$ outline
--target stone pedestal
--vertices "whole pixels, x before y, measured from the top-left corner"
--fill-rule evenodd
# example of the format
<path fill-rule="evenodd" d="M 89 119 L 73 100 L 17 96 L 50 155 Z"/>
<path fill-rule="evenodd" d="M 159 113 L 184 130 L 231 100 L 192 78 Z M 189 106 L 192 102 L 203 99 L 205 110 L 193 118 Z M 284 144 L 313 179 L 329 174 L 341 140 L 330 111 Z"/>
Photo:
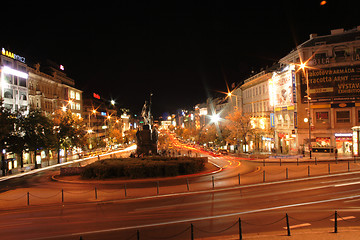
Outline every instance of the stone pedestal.
<path fill-rule="evenodd" d="M 158 135 L 156 129 L 150 129 L 150 125 L 144 125 L 142 130 L 138 130 L 136 134 L 137 143 L 137 147 L 136 154 L 140 155 L 141 154 L 148 155 L 153 154 L 157 154 L 157 147 Z"/>

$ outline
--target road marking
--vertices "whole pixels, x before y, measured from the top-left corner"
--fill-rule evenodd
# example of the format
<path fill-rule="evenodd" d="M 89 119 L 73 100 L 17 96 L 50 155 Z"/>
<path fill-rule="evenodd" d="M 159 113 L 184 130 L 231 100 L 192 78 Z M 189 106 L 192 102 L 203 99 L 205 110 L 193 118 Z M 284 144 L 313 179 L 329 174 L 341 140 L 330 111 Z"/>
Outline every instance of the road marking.
<path fill-rule="evenodd" d="M 346 220 L 351 219 L 357 218 L 354 216 L 348 216 L 346 217 L 338 217 L 337 220 L 338 221 Z M 335 220 L 336 219 L 331 219 L 329 220 L 334 222 Z"/>
<path fill-rule="evenodd" d="M 346 186 L 352 185 L 355 185 L 360 184 L 360 181 L 356 182 L 353 182 L 349 183 L 337 184 L 333 186 L 337 187 Z"/>
<path fill-rule="evenodd" d="M 289 226 L 290 229 L 293 229 L 302 227 L 306 227 L 312 225 L 309 223 L 304 223 L 302 224 L 301 224 Z M 288 228 L 286 227 L 282 227 L 286 230 Z"/>
<path fill-rule="evenodd" d="M 110 232 L 127 230 L 154 227 L 176 224 L 193 222 L 207 220 L 219 219 L 227 217 L 231 217 L 248 214 L 255 213 L 263 212 L 288 208 L 301 206 L 305 206 L 317 204 L 326 203 L 344 200 L 356 198 L 360 198 L 360 195 L 355 195 L 351 196 L 329 199 L 315 201 L 299 203 L 279 206 L 271 207 L 260 209 L 249 210 L 247 211 L 230 213 L 204 217 L 195 218 L 191 218 L 179 220 L 162 222 L 149 224 L 138 225 L 123 227 L 105 229 L 92 231 L 74 233 L 55 236 L 48 237 L 34 238 L 32 240 L 48 239 L 57 238 L 62 238 L 75 236 L 84 235 L 103 233 Z"/>

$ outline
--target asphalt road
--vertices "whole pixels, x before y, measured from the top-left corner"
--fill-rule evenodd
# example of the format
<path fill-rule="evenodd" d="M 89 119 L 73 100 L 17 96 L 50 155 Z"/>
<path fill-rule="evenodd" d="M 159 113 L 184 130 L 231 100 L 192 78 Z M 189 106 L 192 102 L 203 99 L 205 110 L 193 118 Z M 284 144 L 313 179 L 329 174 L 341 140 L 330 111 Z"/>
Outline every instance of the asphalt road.
<path fill-rule="evenodd" d="M 286 226 L 285 213 L 289 215 L 290 227 L 293 234 L 302 229 L 325 229 L 333 232 L 334 224 L 334 211 L 337 210 L 340 216 L 339 227 L 357 225 L 360 217 L 358 210 L 360 199 L 360 172 L 347 172 L 348 165 L 344 163 L 331 165 L 331 172 L 342 172 L 328 175 L 328 164 L 311 165 L 311 178 L 308 177 L 308 165 L 263 166 L 229 157 L 210 158 L 224 170 L 212 175 L 194 177 L 189 180 L 191 190 L 187 191 L 184 179 L 160 181 L 160 194 L 156 194 L 156 186 L 151 183 L 137 183 L 128 186 L 128 197 L 124 195 L 123 184 L 97 184 L 97 200 L 93 184 L 79 184 L 54 182 L 49 179 L 56 171 L 47 171 L 6 181 L 0 183 L 0 219 L 1 239 L 81 239 L 118 239 L 137 239 L 137 230 L 141 239 L 191 239 L 191 223 L 195 239 L 227 235 L 238 237 L 238 219 L 242 220 L 242 231 L 245 237 L 254 234 L 286 234 Z M 350 168 L 355 170 L 359 167 L 357 163 L 351 163 Z M 61 199 L 61 188 L 64 192 L 64 204 Z M 238 183 L 239 172 L 241 176 L 241 186 Z M 214 190 L 211 180 L 213 176 L 215 180 Z M 27 192 L 29 192 L 29 207 L 27 200 Z M 286 168 L 288 168 L 288 179 L 286 179 Z M 316 176 L 320 174 L 326 174 L 322 177 Z M 264 169 L 266 178 L 264 183 Z"/>

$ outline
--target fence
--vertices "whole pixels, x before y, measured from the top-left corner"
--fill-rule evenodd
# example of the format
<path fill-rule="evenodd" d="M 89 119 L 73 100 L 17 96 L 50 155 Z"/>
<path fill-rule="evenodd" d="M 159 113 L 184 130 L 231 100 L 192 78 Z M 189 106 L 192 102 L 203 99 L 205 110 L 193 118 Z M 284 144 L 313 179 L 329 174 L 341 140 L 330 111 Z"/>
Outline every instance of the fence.
<path fill-rule="evenodd" d="M 153 239 L 189 239 L 194 240 L 195 238 L 214 237 L 226 234 L 232 234 L 232 239 L 238 239 L 242 240 L 247 228 L 253 228 L 252 232 L 255 232 L 261 228 L 271 227 L 273 231 L 277 231 L 279 232 L 284 231 L 284 235 L 291 236 L 293 231 L 297 228 L 302 227 L 307 227 L 312 224 L 319 223 L 325 224 L 325 226 L 332 230 L 332 233 L 339 233 L 339 221 L 351 223 L 358 223 L 360 220 L 353 217 L 342 217 L 336 210 L 335 212 L 318 219 L 300 219 L 293 217 L 286 213 L 286 214 L 276 219 L 274 219 L 270 222 L 262 223 L 241 219 L 240 217 L 227 225 L 219 229 L 213 230 L 214 227 L 210 230 L 197 224 L 190 223 L 188 226 L 183 226 L 183 229 L 176 228 L 176 232 L 168 235 L 162 231 L 158 232 L 151 229 L 147 230 L 147 229 L 140 230 L 140 229 L 133 230 L 127 234 L 121 234 L 122 238 L 115 238 L 118 239 L 130 240 Z M 80 239 L 86 240 L 85 236 L 80 236 Z"/>
<path fill-rule="evenodd" d="M 329 163 L 327 164 L 287 166 L 283 164 L 281 169 L 270 169 L 274 166 L 268 166 L 264 170 L 258 169 L 258 171 L 248 174 L 244 177 L 243 175 L 239 174 L 224 178 L 217 178 L 213 176 L 203 177 L 201 181 L 187 178 L 174 180 L 177 186 L 177 192 L 174 192 L 174 184 L 165 185 L 165 183 L 158 181 L 143 183 L 130 183 L 118 184 L 115 189 L 106 189 L 98 186 L 86 187 L 86 189 L 78 191 L 62 189 L 33 190 L 33 192 L 18 193 L 16 192 L 5 192 L 0 195 L 0 208 L 19 207 L 47 204 L 60 204 L 77 202 L 81 202 L 113 200 L 117 200 L 127 198 L 133 198 L 145 196 L 153 196 L 165 194 L 174 194 L 188 192 L 192 192 L 222 189 L 225 187 L 239 187 L 251 184 L 280 181 L 290 179 L 304 178 L 327 174 L 348 172 L 356 170 L 360 170 L 358 163 L 348 162 L 341 164 L 336 164 L 336 169 Z"/>

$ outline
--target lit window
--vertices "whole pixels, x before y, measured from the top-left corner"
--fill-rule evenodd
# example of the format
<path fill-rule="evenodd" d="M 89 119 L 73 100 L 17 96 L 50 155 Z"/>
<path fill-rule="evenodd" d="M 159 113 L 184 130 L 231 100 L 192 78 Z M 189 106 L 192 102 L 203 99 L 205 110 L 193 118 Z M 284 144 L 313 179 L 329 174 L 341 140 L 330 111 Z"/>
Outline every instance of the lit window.
<path fill-rule="evenodd" d="M 78 92 L 76 92 L 76 98 L 74 99 L 79 100 L 80 100 L 80 93 Z"/>
<path fill-rule="evenodd" d="M 73 99 L 75 98 L 75 92 L 72 90 L 70 90 L 70 98 Z"/>
<path fill-rule="evenodd" d="M 78 103 L 76 103 L 76 110 L 80 110 L 80 104 Z"/>

